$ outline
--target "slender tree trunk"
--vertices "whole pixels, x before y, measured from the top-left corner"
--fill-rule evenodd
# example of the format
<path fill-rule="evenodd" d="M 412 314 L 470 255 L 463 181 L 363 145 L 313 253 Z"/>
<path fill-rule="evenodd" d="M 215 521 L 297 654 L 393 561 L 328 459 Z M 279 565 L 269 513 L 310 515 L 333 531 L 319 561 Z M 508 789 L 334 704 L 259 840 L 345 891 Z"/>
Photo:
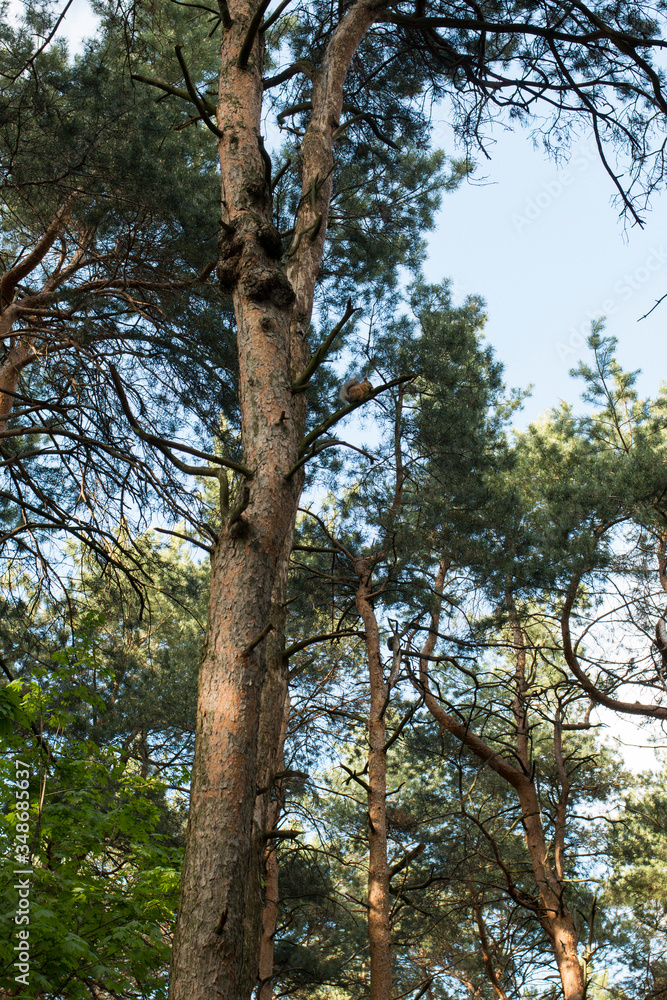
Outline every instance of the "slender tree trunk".
<path fill-rule="evenodd" d="M 272 1000 L 274 992 L 273 987 L 274 956 L 275 936 L 279 911 L 279 869 L 277 851 L 277 844 L 275 840 L 267 849 L 265 864 L 265 900 L 262 919 L 262 936 L 260 946 L 259 972 L 260 986 L 258 994 L 258 1000 Z"/>
<path fill-rule="evenodd" d="M 260 984 L 258 1000 L 273 1000 L 273 980 L 275 937 L 279 912 L 279 879 L 278 842 L 275 838 L 266 843 L 264 863 L 264 902 L 262 916 L 262 927 L 259 960 L 259 980 Z M 283 771 L 285 767 L 284 748 L 289 718 L 290 703 L 289 694 L 285 699 L 285 703 L 278 751 L 276 759 L 276 772 Z M 275 829 L 284 805 L 284 794 L 275 794 L 267 812 L 267 831 Z"/>
<path fill-rule="evenodd" d="M 370 1000 L 390 1000 L 392 984 L 392 957 L 390 871 L 387 854 L 386 796 L 387 792 L 386 765 L 386 730 L 385 715 L 388 699 L 388 686 L 384 680 L 377 621 L 371 602 L 371 590 L 372 566 L 367 566 L 365 560 L 359 559 L 355 568 L 360 575 L 355 604 L 364 623 L 370 684 L 368 780 L 368 828 L 369 850 L 368 893 L 368 930 L 370 950 Z"/>
<path fill-rule="evenodd" d="M 390 882 L 392 873 L 388 861 L 386 804 L 387 790 L 386 712 L 392 687 L 400 665 L 400 650 L 396 650 L 389 680 L 384 679 L 379 630 L 373 604 L 374 598 L 372 580 L 374 568 L 385 558 L 390 542 L 396 514 L 403 496 L 404 480 L 402 456 L 402 424 L 403 386 L 398 391 L 394 428 L 394 455 L 396 476 L 393 501 L 389 510 L 382 543 L 372 556 L 351 558 L 353 570 L 358 578 L 356 606 L 364 625 L 370 688 L 368 778 L 367 796 L 368 808 L 369 863 L 368 882 L 368 929 L 370 953 L 370 1000 L 388 1000 L 391 996 L 393 973 Z"/>
<path fill-rule="evenodd" d="M 534 783 L 527 779 L 516 789 L 520 804 L 526 841 L 543 908 L 541 923 L 551 942 L 563 989 L 565 1000 L 585 1000 L 585 982 L 583 970 L 578 957 L 578 938 L 573 918 L 563 897 L 564 885 L 553 870 L 541 820 L 541 808 Z"/>
<path fill-rule="evenodd" d="M 507 996 L 501 985 L 500 978 L 494 961 L 481 902 L 473 886 L 471 886 L 471 896 L 473 903 L 473 910 L 478 930 L 482 957 L 486 973 L 493 990 L 495 1000 L 508 1000 Z"/>
<path fill-rule="evenodd" d="M 549 859 L 549 851 L 542 824 L 540 804 L 532 774 L 529 746 L 529 724 L 526 703 L 526 645 L 512 596 L 507 593 L 506 598 L 509 611 L 509 619 L 515 653 L 514 696 L 513 707 L 516 729 L 516 753 L 524 774 L 524 781 L 516 787 L 521 808 L 526 839 L 534 874 L 544 906 L 542 924 L 551 941 L 566 1000 L 583 1000 L 585 993 L 585 979 L 583 969 L 578 958 L 578 941 L 573 919 L 564 899 L 564 859 L 567 806 L 571 789 L 571 782 L 564 763 L 561 742 L 562 730 L 560 718 L 556 719 L 554 730 L 554 749 L 560 784 L 560 793 L 556 816 L 553 848 L 554 866 Z"/>
<path fill-rule="evenodd" d="M 584 973 L 578 958 L 577 948 L 578 940 L 573 918 L 564 899 L 564 883 L 552 866 L 541 817 L 541 807 L 529 762 L 528 723 L 525 708 L 525 647 L 515 613 L 510 605 L 510 621 L 516 653 L 514 713 L 516 725 L 517 756 L 521 770 L 508 762 L 471 731 L 469 727 L 447 712 L 430 690 L 426 655 L 431 655 L 435 646 L 441 611 L 439 600 L 431 615 L 430 634 L 422 650 L 423 657 L 420 662 L 420 689 L 427 707 L 438 723 L 513 787 L 519 801 L 528 852 L 542 907 L 539 919 L 551 943 L 566 1000 L 584 1000 L 586 991 Z M 445 555 L 441 561 L 436 577 L 434 591 L 438 597 L 442 594 L 446 572 L 449 564 Z"/>

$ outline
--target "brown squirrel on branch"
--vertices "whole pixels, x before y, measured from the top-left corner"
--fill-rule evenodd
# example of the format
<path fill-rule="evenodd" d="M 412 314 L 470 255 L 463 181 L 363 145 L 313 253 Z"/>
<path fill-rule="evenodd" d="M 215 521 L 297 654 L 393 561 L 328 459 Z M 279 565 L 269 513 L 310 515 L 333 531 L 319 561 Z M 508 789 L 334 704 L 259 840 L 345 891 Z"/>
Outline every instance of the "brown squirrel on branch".
<path fill-rule="evenodd" d="M 374 388 L 367 378 L 360 382 L 357 377 L 353 377 L 342 386 L 339 391 L 339 398 L 344 403 L 358 402 L 363 399 L 365 395 Z"/>

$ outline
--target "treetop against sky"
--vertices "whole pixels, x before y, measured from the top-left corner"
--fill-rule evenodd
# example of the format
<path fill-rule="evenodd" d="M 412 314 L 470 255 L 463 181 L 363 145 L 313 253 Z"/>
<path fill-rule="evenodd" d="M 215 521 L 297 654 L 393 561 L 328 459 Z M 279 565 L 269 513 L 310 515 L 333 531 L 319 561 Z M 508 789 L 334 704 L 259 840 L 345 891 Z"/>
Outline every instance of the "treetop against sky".
<path fill-rule="evenodd" d="M 19 560 L 47 564 L 38 539 L 66 530 L 120 574 L 140 593 L 146 567 L 125 515 L 160 509 L 210 556 L 207 635 L 202 654 L 190 810 L 170 978 L 171 1000 L 247 1000 L 263 962 L 266 851 L 279 812 L 292 657 L 323 635 L 292 641 L 293 539 L 303 491 L 317 474 L 330 484 L 340 522 L 311 513 L 317 528 L 307 567 L 331 589 L 332 624 L 339 586 L 342 623 L 352 614 L 369 689 L 367 777 L 351 776 L 368 797 L 370 1000 L 384 1000 L 393 993 L 391 875 L 387 839 L 387 705 L 401 668 L 437 724 L 515 790 L 524 833 L 531 893 L 525 900 L 547 936 L 566 1000 L 585 1000 L 589 951 L 581 952 L 576 902 L 566 896 L 566 807 L 573 780 L 562 737 L 590 726 L 586 701 L 662 719 L 662 631 L 652 632 L 666 585 L 664 516 L 664 397 L 643 405 L 613 356 L 614 341 L 591 338 L 596 364 L 581 371 L 598 411 L 587 423 L 565 407 L 512 446 L 505 429 L 518 399 L 505 396 L 500 366 L 479 335 L 485 319 L 480 298 L 454 307 L 446 283 L 425 284 L 426 237 L 443 194 L 445 210 L 500 127 L 532 128 L 556 156 L 579 135 L 593 134 L 604 180 L 631 224 L 639 225 L 648 199 L 661 193 L 666 104 L 660 65 L 664 10 L 642 4 L 391 2 L 360 0 L 267 5 L 221 0 L 217 9 L 159 2 L 125 8 L 100 5 L 100 36 L 69 66 L 60 50 L 4 28 L 11 45 L 3 50 L 6 256 L 1 287 L 5 348 L 0 386 L 6 539 Z M 592 587 L 614 580 L 618 524 L 635 533 L 630 571 L 641 585 L 622 622 L 639 608 L 648 651 L 640 663 L 592 658 L 579 634 Z M 492 611 L 486 625 L 508 652 L 502 727 L 492 700 L 478 712 L 459 638 L 439 634 L 440 623 L 469 587 L 480 587 Z M 538 662 L 548 678 L 546 721 L 553 730 L 554 854 L 552 861 L 528 718 L 529 688 Z M 506 215 L 518 239 L 532 238 L 539 263 L 539 221 L 558 194 L 577 186 L 564 172 Z M 355 407 L 373 405 L 385 432 L 374 456 L 335 435 Z M 336 351 L 374 377 L 361 397 L 341 406 L 330 361 Z M 601 303 L 606 311 L 661 271 L 665 252 L 656 245 Z M 431 148 L 433 108 L 443 109 L 466 154 L 454 160 Z M 394 635 L 388 676 L 381 615 L 391 604 L 412 615 Z M 472 208 L 445 238 L 451 248 L 467 233 L 484 242 L 484 217 Z M 619 699 L 624 682 L 647 688 L 647 703 Z M 281 145 L 264 143 L 266 112 L 281 131 Z M 48 32 L 44 10 L 28 7 L 28 23 Z M 569 335 L 555 344 L 560 361 L 579 345 Z M 586 176 L 578 151 L 569 169 Z M 450 668 L 464 679 L 448 690 Z M 508 292 L 517 317 L 522 296 Z"/>
<path fill-rule="evenodd" d="M 456 302 L 471 294 L 482 294 L 488 306 L 487 334 L 506 367 L 508 384 L 519 386 L 535 385 L 534 391 L 515 421 L 522 426 L 561 398 L 573 399 L 568 373 L 584 352 L 591 320 L 606 315 L 608 331 L 619 339 L 619 358 L 628 366 L 642 368 L 644 392 L 654 393 L 663 375 L 653 363 L 663 347 L 666 304 L 638 323 L 667 289 L 667 201 L 657 196 L 643 215 L 644 227 L 625 225 L 612 201 L 615 191 L 599 160 L 594 137 L 583 128 L 562 162 L 556 163 L 535 141 L 530 130 L 517 127 L 511 132 L 505 124 L 492 130 L 488 148 L 490 159 L 476 154 L 476 171 L 456 193 L 443 201 L 434 232 L 428 236 L 427 276 L 435 282 L 449 276 L 453 281 Z M 87 0 L 73 0 L 59 31 L 74 52 L 80 50 L 84 38 L 95 34 L 99 21 Z M 460 155 L 460 145 L 447 120 L 447 106 L 433 109 L 435 143 L 451 155 Z M 474 218 L 484 219 L 483 232 L 470 222 Z M 20 9 L 20 0 L 11 0 L 10 11 Z"/>

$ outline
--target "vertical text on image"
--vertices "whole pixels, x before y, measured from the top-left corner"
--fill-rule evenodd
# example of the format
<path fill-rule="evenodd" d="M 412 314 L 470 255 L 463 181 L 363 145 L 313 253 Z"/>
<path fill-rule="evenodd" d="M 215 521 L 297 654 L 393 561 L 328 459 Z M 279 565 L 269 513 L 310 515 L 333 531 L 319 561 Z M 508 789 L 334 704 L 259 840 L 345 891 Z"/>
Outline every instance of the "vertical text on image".
<path fill-rule="evenodd" d="M 29 766 L 24 762 L 16 759 L 15 788 L 15 815 L 16 819 L 14 853 L 16 867 L 14 871 L 16 879 L 14 887 L 17 892 L 17 905 L 14 918 L 17 942 L 14 946 L 14 950 L 17 954 L 14 966 L 17 970 L 15 981 L 27 986 L 29 982 L 30 962 L 30 878 L 32 871 L 30 864 L 30 815 Z"/>

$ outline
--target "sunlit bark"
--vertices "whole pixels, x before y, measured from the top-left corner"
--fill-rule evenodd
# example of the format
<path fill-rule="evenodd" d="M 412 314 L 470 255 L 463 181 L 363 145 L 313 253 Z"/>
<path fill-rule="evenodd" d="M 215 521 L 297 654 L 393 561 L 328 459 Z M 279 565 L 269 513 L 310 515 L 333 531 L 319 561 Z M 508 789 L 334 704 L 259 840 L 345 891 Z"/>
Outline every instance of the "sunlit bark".
<path fill-rule="evenodd" d="M 308 361 L 307 334 L 324 243 L 332 185 L 333 133 L 340 121 L 344 81 L 353 54 L 377 10 L 367 1 L 353 6 L 332 35 L 313 85 L 313 113 L 302 146 L 302 199 L 293 243 L 284 268 L 280 265 L 280 240 L 273 224 L 270 185 L 260 140 L 263 54 L 261 33 L 256 36 L 246 67 L 238 60 L 258 5 L 239 0 L 230 5 L 231 27 L 223 33 L 217 119 L 223 220 L 218 275 L 233 297 L 237 328 L 243 462 L 251 473 L 227 515 L 211 561 L 211 584 L 207 640 L 200 675 L 198 718 L 189 825 L 170 981 L 170 1000 L 240 1000 L 248 996 L 257 976 L 261 931 L 262 905 L 259 876 L 268 797 L 259 789 L 272 785 L 279 732 L 264 742 L 259 762 L 260 732 L 269 733 L 272 719 L 282 719 L 286 686 L 276 682 L 272 699 L 262 695 L 268 673 L 276 673 L 281 638 L 287 566 L 301 485 L 299 475 L 290 476 L 305 428 L 305 394 L 293 394 L 291 388 Z"/>

